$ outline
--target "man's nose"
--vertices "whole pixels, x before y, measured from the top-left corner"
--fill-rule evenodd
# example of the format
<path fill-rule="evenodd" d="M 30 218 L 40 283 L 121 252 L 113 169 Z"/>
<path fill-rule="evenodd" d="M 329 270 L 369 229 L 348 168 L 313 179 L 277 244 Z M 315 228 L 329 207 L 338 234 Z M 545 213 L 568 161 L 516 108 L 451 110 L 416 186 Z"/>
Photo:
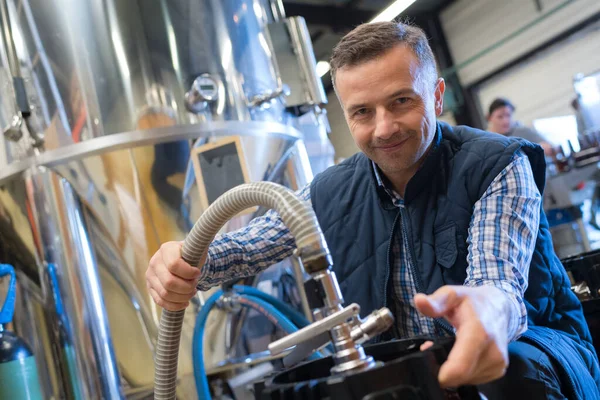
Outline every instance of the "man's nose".
<path fill-rule="evenodd" d="M 388 110 L 382 109 L 384 110 L 377 110 L 376 116 L 376 120 L 375 137 L 384 140 L 391 138 L 394 134 L 398 131 L 399 127 L 398 123 L 395 121 L 393 113 Z"/>

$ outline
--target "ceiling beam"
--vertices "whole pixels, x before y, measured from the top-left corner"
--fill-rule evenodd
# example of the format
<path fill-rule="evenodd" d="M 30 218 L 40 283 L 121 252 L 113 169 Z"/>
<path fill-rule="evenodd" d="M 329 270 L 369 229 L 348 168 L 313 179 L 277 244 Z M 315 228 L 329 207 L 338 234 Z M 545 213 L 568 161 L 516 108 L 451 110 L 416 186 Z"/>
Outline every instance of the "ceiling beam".
<path fill-rule="evenodd" d="M 285 11 L 287 16 L 303 16 L 308 24 L 315 25 L 329 26 L 335 32 L 344 32 L 362 23 L 370 20 L 375 14 L 375 12 L 355 9 L 350 7 L 339 7 L 324 5 L 314 5 L 291 3 L 285 3 Z"/>

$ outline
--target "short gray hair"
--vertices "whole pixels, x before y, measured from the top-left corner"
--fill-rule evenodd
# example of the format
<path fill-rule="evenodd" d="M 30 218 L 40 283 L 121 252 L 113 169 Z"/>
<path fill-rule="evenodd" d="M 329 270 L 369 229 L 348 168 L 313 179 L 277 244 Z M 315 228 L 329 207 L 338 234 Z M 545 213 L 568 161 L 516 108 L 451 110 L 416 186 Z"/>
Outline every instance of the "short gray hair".
<path fill-rule="evenodd" d="M 398 45 L 406 45 L 412 50 L 426 75 L 425 79 L 430 78 L 433 85 L 437 79 L 436 61 L 424 31 L 418 27 L 403 22 L 379 22 L 377 23 L 367 23 L 360 25 L 343 37 L 333 50 L 330 63 L 332 81 L 335 88 L 335 79 L 337 71 L 342 68 L 355 66 L 377 58 Z"/>

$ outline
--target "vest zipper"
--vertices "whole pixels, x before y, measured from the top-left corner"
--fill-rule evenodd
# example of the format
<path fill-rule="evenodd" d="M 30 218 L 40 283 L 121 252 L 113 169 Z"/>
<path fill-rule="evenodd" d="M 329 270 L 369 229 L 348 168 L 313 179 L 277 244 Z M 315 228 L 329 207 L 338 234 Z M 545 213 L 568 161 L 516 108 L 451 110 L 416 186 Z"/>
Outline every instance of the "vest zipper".
<path fill-rule="evenodd" d="M 387 289 L 389 282 L 391 259 L 392 240 L 393 241 L 395 229 L 400 213 L 397 214 L 394 220 L 390 234 L 390 238 L 388 242 L 386 271 L 383 288 L 383 307 L 388 307 L 387 294 Z M 382 341 L 382 335 L 378 335 L 375 339 L 373 343 L 378 343 Z M 396 323 L 396 315 L 394 315 L 394 320 Z M 394 327 L 394 331 L 398 328 Z"/>
<path fill-rule="evenodd" d="M 407 216 L 405 205 L 400 205 L 400 212 L 402 216 L 402 221 L 401 225 L 403 234 L 403 238 L 404 246 L 408 251 L 408 260 L 409 264 L 408 266 L 414 281 L 418 293 L 424 293 L 421 278 L 419 274 L 417 274 L 415 266 L 413 261 L 414 259 L 413 252 L 414 250 L 409 240 L 409 229 L 408 225 L 410 220 Z M 454 335 L 454 330 L 448 322 L 442 318 L 435 318 L 434 323 L 439 325 L 439 327 L 451 334 Z"/>
<path fill-rule="evenodd" d="M 388 304 L 387 299 L 387 290 L 389 283 L 390 272 L 391 266 L 391 257 L 392 243 L 394 239 L 394 235 L 397 223 L 400 216 L 400 212 L 398 212 L 394 220 L 390 234 L 390 238 L 388 244 L 387 255 L 387 259 L 386 272 L 383 291 L 384 295 L 384 307 L 387 307 Z"/>

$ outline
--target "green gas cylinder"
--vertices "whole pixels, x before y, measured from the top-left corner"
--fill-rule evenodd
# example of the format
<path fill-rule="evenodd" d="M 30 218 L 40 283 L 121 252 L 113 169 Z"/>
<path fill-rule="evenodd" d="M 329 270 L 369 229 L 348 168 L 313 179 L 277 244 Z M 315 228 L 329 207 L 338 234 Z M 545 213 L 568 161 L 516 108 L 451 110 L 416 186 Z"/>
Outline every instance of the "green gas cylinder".
<path fill-rule="evenodd" d="M 22 339 L 12 332 L 5 330 L 6 324 L 11 323 L 14 313 L 16 290 L 16 284 L 14 268 L 10 265 L 0 264 L 0 277 L 10 275 L 9 289 L 3 306 L 0 311 L 0 400 L 39 400 L 43 398 L 39 382 L 36 361 L 31 350 Z"/>

